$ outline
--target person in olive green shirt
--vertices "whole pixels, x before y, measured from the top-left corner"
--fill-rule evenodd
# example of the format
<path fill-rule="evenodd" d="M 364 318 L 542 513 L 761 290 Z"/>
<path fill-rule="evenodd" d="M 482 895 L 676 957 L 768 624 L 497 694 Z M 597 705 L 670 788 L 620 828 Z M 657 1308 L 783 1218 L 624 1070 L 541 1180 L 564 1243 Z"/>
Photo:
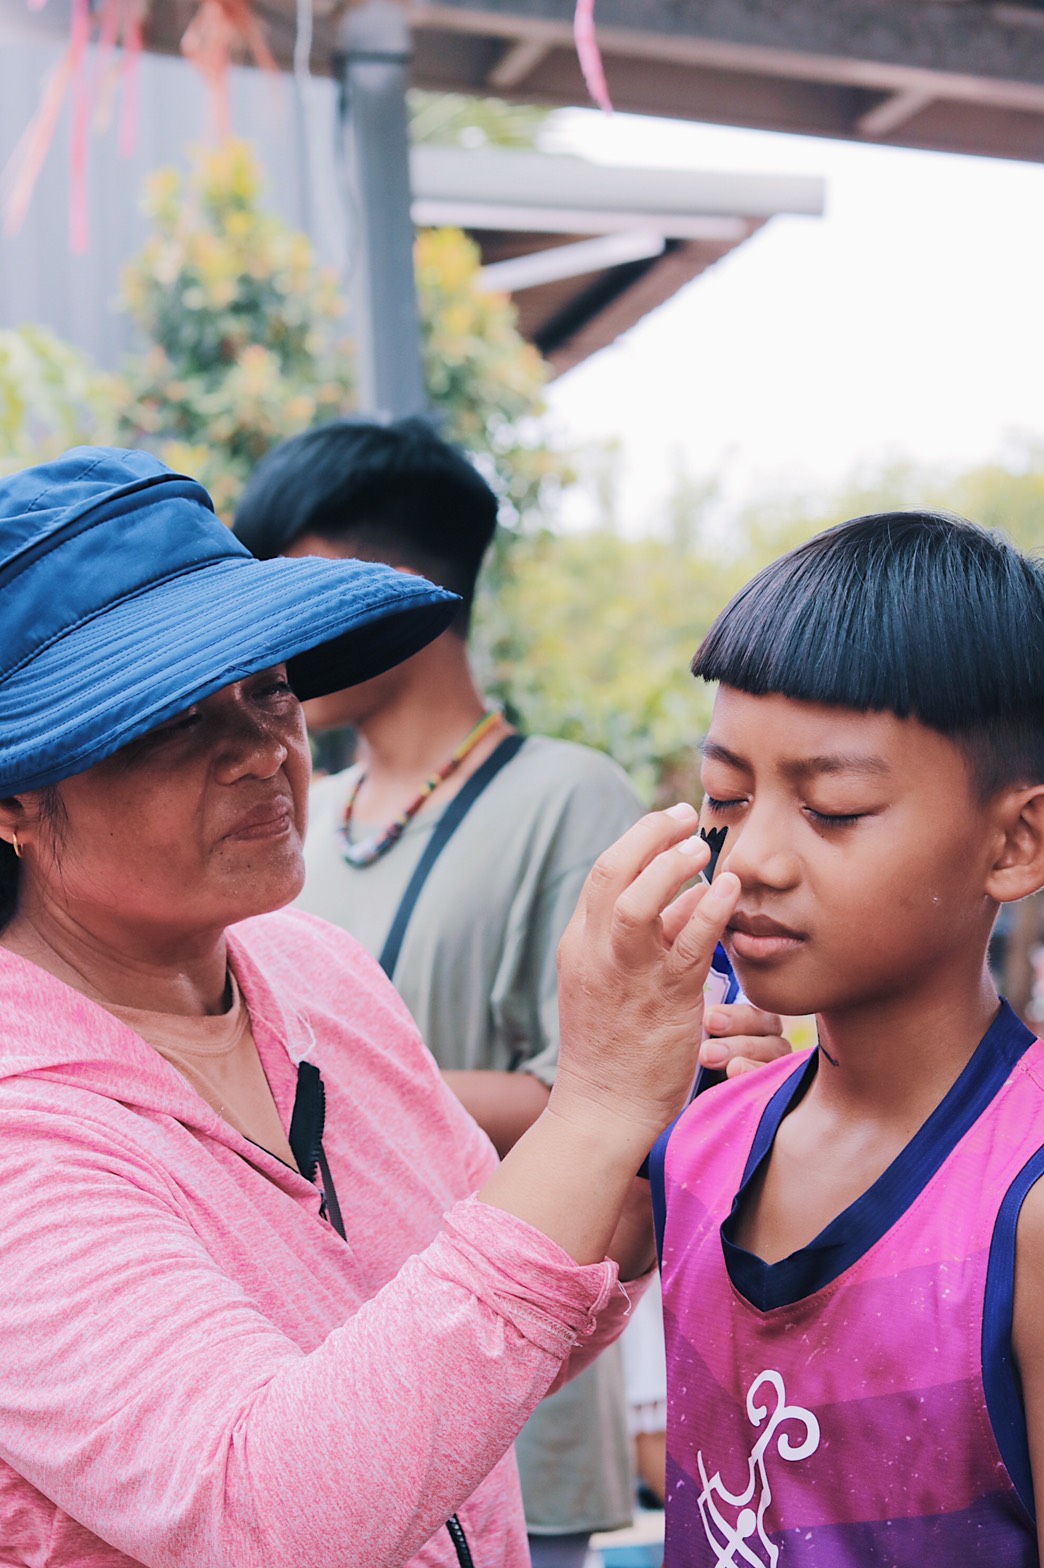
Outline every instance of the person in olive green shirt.
<path fill-rule="evenodd" d="M 305 707 L 313 731 L 352 725 L 358 739 L 354 767 L 315 781 L 301 906 L 345 928 L 378 957 L 416 866 L 454 798 L 502 745 L 512 728 L 483 701 L 468 655 L 467 633 L 477 574 L 496 527 L 497 498 L 471 463 L 418 418 L 393 424 L 346 419 L 291 439 L 262 461 L 243 494 L 234 531 L 258 555 L 320 555 L 377 560 L 430 578 L 462 596 L 457 620 L 441 637 L 393 671 Z M 451 1087 L 503 1154 L 544 1108 L 557 1063 L 558 1029 L 555 958 L 558 942 L 593 862 L 644 810 L 622 771 L 603 753 L 562 741 L 528 736 L 472 804 L 439 855 L 412 910 L 392 976 Z M 517 1444 L 534 1565 L 578 1568 L 592 1531 L 616 1528 L 632 1516 L 632 1485 L 620 1356 L 614 1347 L 576 1380 L 540 1405 Z M 704 1059 L 717 1066 L 734 1056 L 768 1057 L 783 1051 L 779 1020 L 741 1007 L 721 1013 L 720 1039 L 706 1042 Z"/>

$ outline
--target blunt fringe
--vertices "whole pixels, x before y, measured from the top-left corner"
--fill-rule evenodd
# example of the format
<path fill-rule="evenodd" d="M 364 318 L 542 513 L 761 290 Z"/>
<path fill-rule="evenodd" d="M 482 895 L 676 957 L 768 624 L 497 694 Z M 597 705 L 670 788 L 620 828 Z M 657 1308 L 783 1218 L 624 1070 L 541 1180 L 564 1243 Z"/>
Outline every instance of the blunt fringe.
<path fill-rule="evenodd" d="M 692 674 L 755 695 L 771 694 L 859 711 L 889 711 L 901 718 L 911 717 L 954 740 L 967 752 L 979 791 L 987 796 L 1008 785 L 1044 782 L 1044 569 L 999 535 L 946 513 L 891 512 L 860 517 L 823 532 L 760 571 L 721 612 L 693 658 Z"/>
<path fill-rule="evenodd" d="M 261 460 L 244 489 L 235 518 L 233 533 L 261 560 L 282 554 L 307 533 L 345 544 L 365 557 L 412 568 L 461 596 L 463 602 L 454 624 L 458 631 L 466 631 L 478 573 L 497 526 L 497 495 L 463 452 L 441 438 L 426 419 L 411 417 L 387 423 L 359 418 L 340 419 L 284 441 Z"/>

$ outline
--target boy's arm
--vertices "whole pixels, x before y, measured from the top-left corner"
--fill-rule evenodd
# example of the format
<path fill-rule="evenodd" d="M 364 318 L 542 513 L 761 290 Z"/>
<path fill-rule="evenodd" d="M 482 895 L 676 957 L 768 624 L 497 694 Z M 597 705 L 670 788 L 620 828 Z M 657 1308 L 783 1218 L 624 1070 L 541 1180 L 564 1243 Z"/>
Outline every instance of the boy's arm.
<path fill-rule="evenodd" d="M 1044 1561 L 1044 1316 L 1041 1312 L 1041 1303 L 1044 1299 L 1044 1184 L 1042 1180 L 1030 1190 L 1022 1206 L 1017 1231 L 1012 1345 L 1023 1393 L 1030 1461 L 1033 1477 L 1038 1537 L 1038 1552 Z"/>

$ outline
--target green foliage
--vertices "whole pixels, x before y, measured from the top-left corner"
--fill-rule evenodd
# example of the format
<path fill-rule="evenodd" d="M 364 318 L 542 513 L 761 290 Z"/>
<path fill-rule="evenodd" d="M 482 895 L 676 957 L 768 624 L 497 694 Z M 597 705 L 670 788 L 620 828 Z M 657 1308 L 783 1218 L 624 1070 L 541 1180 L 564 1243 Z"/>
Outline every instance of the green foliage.
<path fill-rule="evenodd" d="M 490 685 L 527 729 L 600 746 L 622 764 L 644 797 L 651 800 L 664 791 L 694 793 L 696 768 L 694 749 L 708 712 L 705 692 L 696 689 L 687 668 L 700 635 L 720 603 L 721 581 L 698 555 L 679 555 L 668 541 L 627 539 L 605 530 L 555 537 L 547 533 L 521 543 L 513 554 L 513 573 L 492 605 L 483 600 L 481 631 L 490 661 Z"/>
<path fill-rule="evenodd" d="M 0 473 L 9 473 L 60 454 L 70 446 L 87 443 L 111 443 L 116 440 L 118 403 L 122 394 L 117 379 L 100 373 L 88 359 L 42 327 L 26 326 L 0 332 Z"/>
<path fill-rule="evenodd" d="M 507 296 L 483 291 L 479 285 L 480 258 L 477 246 L 458 230 L 444 229 L 420 232 L 416 248 L 416 273 L 422 328 L 425 378 L 432 407 L 441 415 L 443 433 L 472 453 L 503 499 L 502 520 L 511 529 L 545 514 L 555 502 L 559 488 L 571 478 L 570 466 L 549 440 L 542 399 L 547 370 L 537 351 L 518 335 L 515 310 Z"/>
<path fill-rule="evenodd" d="M 1007 460 L 955 475 L 902 463 L 858 474 L 834 494 L 757 501 L 714 527 L 715 493 L 679 472 L 661 538 L 623 537 L 612 500 L 603 526 L 558 538 L 545 532 L 514 547 L 511 578 L 501 582 L 496 598 L 480 597 L 478 639 L 488 662 L 489 684 L 526 729 L 586 742 L 611 752 L 650 802 L 699 797 L 695 746 L 709 718 L 710 692 L 687 673 L 692 654 L 718 611 L 760 567 L 818 531 L 854 515 L 895 508 L 944 508 L 1005 532 L 1025 549 L 1044 548 L 1044 445 L 1026 440 L 1013 446 Z"/>
<path fill-rule="evenodd" d="M 999 529 L 1025 550 L 1044 548 L 1044 441 L 1027 436 L 1011 438 L 1005 459 L 960 472 L 929 467 L 907 460 L 858 471 L 832 494 L 811 497 L 787 496 L 747 507 L 738 521 L 747 550 L 760 560 L 767 560 L 825 528 L 852 517 L 892 509 L 937 509 L 953 512 L 986 527 Z"/>
<path fill-rule="evenodd" d="M 971 471 L 953 480 L 948 489 L 949 504 L 958 512 L 992 528 L 999 528 L 1023 549 L 1039 553 L 1044 547 L 1044 444 L 1041 440 L 1025 437 L 1013 442 L 1006 463 L 994 463 Z"/>
<path fill-rule="evenodd" d="M 414 90 L 409 94 L 410 136 L 413 143 L 451 145 L 467 148 L 490 146 L 522 149 L 534 149 L 552 111 L 537 106 L 511 103 L 500 99 Z"/>

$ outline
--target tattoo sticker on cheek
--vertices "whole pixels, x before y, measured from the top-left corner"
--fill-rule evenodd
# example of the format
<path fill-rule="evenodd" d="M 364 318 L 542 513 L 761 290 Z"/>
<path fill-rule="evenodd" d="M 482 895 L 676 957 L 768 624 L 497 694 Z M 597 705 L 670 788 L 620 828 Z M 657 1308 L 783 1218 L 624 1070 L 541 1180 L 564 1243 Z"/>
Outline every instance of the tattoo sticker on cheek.
<path fill-rule="evenodd" d="M 708 846 L 710 850 L 710 858 L 703 874 L 708 882 L 712 881 L 719 857 L 728 831 L 727 827 L 707 829 L 700 827 L 699 836 Z"/>

